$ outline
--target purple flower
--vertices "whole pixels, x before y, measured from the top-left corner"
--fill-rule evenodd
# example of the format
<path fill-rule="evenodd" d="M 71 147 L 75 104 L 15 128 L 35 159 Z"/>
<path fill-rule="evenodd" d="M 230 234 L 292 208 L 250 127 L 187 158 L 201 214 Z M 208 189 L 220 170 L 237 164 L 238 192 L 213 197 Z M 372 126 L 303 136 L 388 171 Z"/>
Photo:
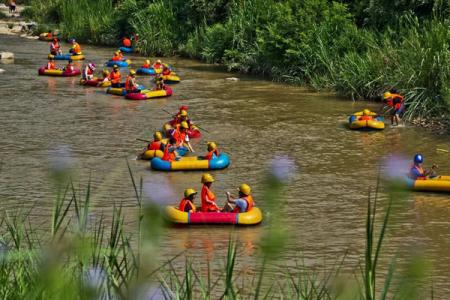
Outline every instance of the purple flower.
<path fill-rule="evenodd" d="M 277 180 L 282 181 L 286 181 L 293 177 L 297 171 L 297 167 L 294 161 L 287 156 L 283 156 L 276 156 L 271 160 L 270 165 L 270 174 L 274 176 Z"/>
<path fill-rule="evenodd" d="M 66 145 L 61 145 L 56 148 L 52 150 L 49 151 L 49 158 L 50 168 L 54 171 L 64 171 L 70 169 L 74 163 L 74 161 L 70 147 Z"/>
<path fill-rule="evenodd" d="M 143 186 L 143 190 L 147 200 L 151 203 L 163 206 L 167 205 L 175 200 L 176 196 L 167 178 L 159 175 L 160 176 L 154 176 L 147 178 L 144 182 Z"/>
<path fill-rule="evenodd" d="M 403 177 L 408 174 L 410 165 L 412 164 L 411 160 L 399 155 L 392 155 L 385 158 L 382 163 L 382 170 L 385 176 L 389 177 L 390 178 L 399 178 Z"/>

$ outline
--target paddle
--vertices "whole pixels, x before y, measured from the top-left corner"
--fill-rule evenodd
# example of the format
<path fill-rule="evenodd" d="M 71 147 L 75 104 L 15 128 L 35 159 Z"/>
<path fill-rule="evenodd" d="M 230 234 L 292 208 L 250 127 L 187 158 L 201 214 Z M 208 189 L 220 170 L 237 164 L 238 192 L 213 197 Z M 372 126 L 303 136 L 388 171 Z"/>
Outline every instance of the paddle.
<path fill-rule="evenodd" d="M 137 138 L 136 139 L 136 140 L 149 143 L 151 143 L 153 142 L 148 140 Z"/>
<path fill-rule="evenodd" d="M 442 152 L 449 153 L 450 151 L 449 151 L 445 149 L 438 148 L 435 150 Z"/>
<path fill-rule="evenodd" d="M 210 133 L 209 131 L 204 128 L 203 128 L 200 126 L 196 124 L 194 124 L 194 126 L 208 133 Z M 168 111 L 163 108 L 162 110 L 173 117 L 176 117 L 176 115 L 174 115 Z"/>

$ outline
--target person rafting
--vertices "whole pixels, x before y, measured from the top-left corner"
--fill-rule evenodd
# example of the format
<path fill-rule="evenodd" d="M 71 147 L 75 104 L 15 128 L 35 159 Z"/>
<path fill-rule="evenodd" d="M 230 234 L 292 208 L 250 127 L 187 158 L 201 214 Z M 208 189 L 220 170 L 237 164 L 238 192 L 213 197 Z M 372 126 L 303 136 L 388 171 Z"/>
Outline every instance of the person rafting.
<path fill-rule="evenodd" d="M 168 143 L 164 145 L 163 155 L 162 160 L 167 161 L 172 161 L 176 160 L 180 158 L 177 153 L 176 150 L 178 147 L 176 143 L 176 140 L 172 137 L 170 137 Z"/>
<path fill-rule="evenodd" d="M 141 67 L 142 68 L 148 69 L 151 68 L 151 62 L 148 58 Z"/>
<path fill-rule="evenodd" d="M 164 80 L 162 75 L 160 74 L 154 77 L 156 78 L 154 80 L 156 84 L 155 90 L 160 90 L 164 89 L 165 85 L 164 87 Z"/>
<path fill-rule="evenodd" d="M 132 69 L 129 72 L 129 74 L 126 79 L 125 84 L 125 88 L 128 93 L 136 93 L 140 92 L 139 86 L 138 85 L 136 81 L 136 71 Z"/>
<path fill-rule="evenodd" d="M 437 165 L 432 164 L 432 166 L 429 170 L 425 170 L 422 166 L 424 160 L 422 155 L 418 153 L 414 157 L 414 162 L 411 168 L 409 173 L 409 177 L 414 180 L 425 180 L 429 177 L 436 177 L 437 175 L 435 170 L 437 169 Z"/>
<path fill-rule="evenodd" d="M 118 51 L 115 51 L 113 56 L 111 60 L 114 61 L 122 61 L 124 57 L 122 56 L 124 55 L 122 55 L 120 50 L 116 50 Z"/>
<path fill-rule="evenodd" d="M 153 65 L 153 69 L 154 67 L 155 71 L 157 70 L 161 70 L 162 68 L 162 61 L 159 59 L 158 58 L 154 64 Z"/>
<path fill-rule="evenodd" d="M 373 115 L 372 117 L 371 112 L 369 109 L 364 109 L 363 112 L 362 116 L 359 117 L 358 120 L 366 121 L 371 120 L 373 119 Z"/>
<path fill-rule="evenodd" d="M 62 52 L 61 47 L 59 43 L 59 39 L 55 37 L 51 43 L 50 44 L 50 54 L 55 55 L 62 54 Z"/>
<path fill-rule="evenodd" d="M 210 160 L 213 159 L 218 158 L 220 154 L 218 148 L 217 150 L 217 146 L 215 142 L 208 142 L 207 145 L 207 149 L 208 153 L 204 156 L 202 158 L 206 160 Z"/>
<path fill-rule="evenodd" d="M 96 68 L 96 65 L 93 63 L 88 63 L 83 70 L 82 77 L 82 79 L 87 80 L 93 80 L 94 78 L 94 72 Z"/>
<path fill-rule="evenodd" d="M 163 125 L 163 129 L 162 130 L 165 137 L 170 137 L 174 129 L 169 123 L 167 123 Z"/>
<path fill-rule="evenodd" d="M 179 208 L 178 208 L 180 211 L 192 213 L 197 211 L 196 207 L 194 203 L 195 195 L 196 197 L 197 193 L 194 189 L 190 188 L 189 188 L 184 191 L 184 198 L 182 199 L 181 200 L 179 204 Z"/>
<path fill-rule="evenodd" d="M 111 82 L 111 86 L 117 88 L 118 88 L 122 87 L 121 80 L 121 74 L 117 65 L 115 65 L 113 66 L 113 70 L 109 75 L 109 79 Z"/>
<path fill-rule="evenodd" d="M 47 65 L 46 65 L 45 69 L 50 70 L 55 70 L 56 68 L 56 66 L 53 58 L 49 58 L 48 61 Z"/>
<path fill-rule="evenodd" d="M 384 93 L 383 97 L 384 101 L 383 102 L 392 109 L 391 118 L 391 124 L 395 126 L 398 126 L 401 120 L 400 116 L 404 113 L 405 108 L 404 103 L 404 97 L 397 93 L 396 90 L 392 90 L 396 92 L 395 93 L 391 93 L 390 91 Z"/>
<path fill-rule="evenodd" d="M 254 204 L 253 199 L 251 195 L 251 190 L 250 186 L 244 183 L 239 186 L 238 191 L 239 196 L 237 198 L 229 193 L 231 192 L 226 192 L 227 198 L 227 202 L 223 210 L 229 212 L 241 213 L 249 211 L 253 208 Z"/>
<path fill-rule="evenodd" d="M 132 44 L 131 40 L 127 37 L 123 37 L 122 42 L 123 46 L 129 48 L 131 48 Z"/>
<path fill-rule="evenodd" d="M 98 85 L 100 85 L 109 81 L 110 80 L 109 77 L 110 73 L 108 69 L 103 69 L 102 74 L 103 78 L 99 80 Z"/>
<path fill-rule="evenodd" d="M 174 129 L 171 134 L 174 139 L 175 139 L 176 143 L 177 146 L 181 146 L 186 145 L 188 148 L 190 152 L 195 152 L 191 144 L 190 143 L 189 137 L 187 133 L 187 129 L 189 129 L 188 123 L 184 121 L 180 124 L 179 128 Z"/>
<path fill-rule="evenodd" d="M 169 75 L 171 74 L 171 70 L 169 68 L 167 64 L 163 64 L 162 76 L 163 75 Z"/>
<path fill-rule="evenodd" d="M 216 199 L 215 195 L 211 190 L 212 183 L 214 182 L 214 179 L 212 175 L 208 173 L 206 173 L 202 175 L 201 179 L 201 183 L 203 184 L 201 192 L 201 211 L 204 212 L 217 212 L 221 211 L 221 210 L 217 205 L 215 201 Z"/>
<path fill-rule="evenodd" d="M 158 131 L 153 134 L 153 141 L 147 145 L 147 150 L 159 150 L 163 151 L 164 149 L 164 143 L 162 143 L 162 136 L 161 132 Z"/>
<path fill-rule="evenodd" d="M 62 69 L 66 72 L 74 72 L 74 67 L 72 59 L 69 59 L 68 64 Z"/>
<path fill-rule="evenodd" d="M 71 43 L 72 45 L 70 50 L 68 51 L 73 55 L 78 55 L 82 54 L 80 45 L 77 43 L 75 39 L 71 39 Z"/>

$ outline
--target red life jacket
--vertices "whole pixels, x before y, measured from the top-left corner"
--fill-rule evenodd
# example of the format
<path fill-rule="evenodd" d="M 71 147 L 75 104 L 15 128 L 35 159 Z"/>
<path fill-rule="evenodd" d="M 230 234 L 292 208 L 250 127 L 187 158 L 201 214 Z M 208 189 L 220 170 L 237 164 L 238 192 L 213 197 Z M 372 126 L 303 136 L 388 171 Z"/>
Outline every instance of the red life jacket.
<path fill-rule="evenodd" d="M 216 198 L 213 192 L 204 184 L 201 191 L 201 211 L 204 212 L 211 212 L 218 211 L 217 207 L 213 204 L 209 204 L 206 200 L 206 198 L 211 201 L 215 201 Z"/>
<path fill-rule="evenodd" d="M 357 120 L 368 121 L 366 120 L 371 120 L 374 118 L 370 116 L 362 116 Z"/>
<path fill-rule="evenodd" d="M 119 71 L 115 72 L 114 71 L 110 73 L 109 78 L 112 84 L 115 84 L 120 83 L 121 77 L 121 75 Z"/>
<path fill-rule="evenodd" d="M 162 72 L 163 75 L 170 75 L 171 71 L 167 68 L 164 68 Z"/>
<path fill-rule="evenodd" d="M 242 199 L 244 199 L 247 203 L 247 208 L 245 212 L 247 212 L 251 210 L 254 206 L 254 202 L 252 196 L 250 195 L 248 196 L 242 197 Z M 233 211 L 233 212 L 238 213 L 240 212 L 239 207 L 236 206 Z"/>
<path fill-rule="evenodd" d="M 191 209 L 194 212 L 196 212 L 196 208 L 194 204 L 188 199 L 186 198 L 184 198 L 180 201 L 179 206 L 179 210 L 185 212 L 189 212 Z"/>
<path fill-rule="evenodd" d="M 171 146 L 168 144 L 167 143 L 164 149 L 164 153 L 162 159 L 162 160 L 167 161 L 171 161 L 175 160 L 175 154 L 173 152 L 169 152 Z"/>
<path fill-rule="evenodd" d="M 127 38 L 124 38 L 123 41 L 123 45 L 126 47 L 131 47 L 131 40 Z"/>
<path fill-rule="evenodd" d="M 48 62 L 47 67 L 48 70 L 54 70 L 55 68 L 55 63 L 53 62 Z"/>
<path fill-rule="evenodd" d="M 208 154 L 206 154 L 204 158 L 207 160 L 211 160 L 213 158 L 213 154 L 215 154 L 217 158 L 218 156 L 219 158 L 219 152 L 216 148 L 216 150 L 211 150 L 213 151 L 208 152 Z"/>
<path fill-rule="evenodd" d="M 159 141 L 154 141 L 148 145 L 147 149 L 150 150 L 161 150 L 161 142 Z"/>
<path fill-rule="evenodd" d="M 156 63 L 152 66 L 156 69 L 161 69 L 162 65 L 163 64 Z"/>
<path fill-rule="evenodd" d="M 146 69 L 150 68 L 150 64 L 144 63 L 142 66 L 142 68 L 146 68 Z"/>
<path fill-rule="evenodd" d="M 135 87 L 131 85 L 131 83 L 132 77 L 129 75 L 128 75 L 125 82 L 125 88 L 127 91 L 132 90 L 136 89 L 135 88 Z"/>
<path fill-rule="evenodd" d="M 58 42 L 52 42 L 50 45 L 51 51 L 55 51 L 55 52 L 59 50 L 60 48 L 60 46 Z"/>
<path fill-rule="evenodd" d="M 177 145 L 181 145 L 185 142 L 186 138 L 186 132 L 182 132 L 179 128 L 175 130 L 172 135 L 176 141 Z"/>
<path fill-rule="evenodd" d="M 88 75 L 93 75 L 94 73 L 94 71 L 88 67 L 87 72 Z"/>
<path fill-rule="evenodd" d="M 398 94 L 392 94 L 391 98 L 387 100 L 387 105 L 391 107 L 395 107 L 395 109 L 399 109 L 404 100 L 404 97 Z"/>

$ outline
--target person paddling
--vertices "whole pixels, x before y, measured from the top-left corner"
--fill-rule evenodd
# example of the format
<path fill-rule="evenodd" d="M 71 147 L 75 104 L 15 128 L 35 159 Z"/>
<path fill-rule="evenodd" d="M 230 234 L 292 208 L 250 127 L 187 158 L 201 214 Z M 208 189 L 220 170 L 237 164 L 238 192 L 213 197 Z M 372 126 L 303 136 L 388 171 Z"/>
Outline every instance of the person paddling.
<path fill-rule="evenodd" d="M 427 170 L 425 170 L 422 166 L 422 165 L 424 161 L 423 156 L 420 154 L 416 154 L 414 157 L 414 162 L 411 168 L 409 173 L 409 177 L 414 180 L 426 180 L 428 177 L 433 178 L 431 177 L 436 177 L 437 175 L 435 171 L 438 168 L 437 165 L 432 165 L 431 169 Z"/>
<path fill-rule="evenodd" d="M 182 199 L 181 200 L 179 204 L 179 210 L 185 212 L 193 213 L 197 211 L 196 207 L 194 204 L 194 200 L 197 193 L 194 189 L 190 188 L 189 188 L 184 191 L 184 198 Z"/>

